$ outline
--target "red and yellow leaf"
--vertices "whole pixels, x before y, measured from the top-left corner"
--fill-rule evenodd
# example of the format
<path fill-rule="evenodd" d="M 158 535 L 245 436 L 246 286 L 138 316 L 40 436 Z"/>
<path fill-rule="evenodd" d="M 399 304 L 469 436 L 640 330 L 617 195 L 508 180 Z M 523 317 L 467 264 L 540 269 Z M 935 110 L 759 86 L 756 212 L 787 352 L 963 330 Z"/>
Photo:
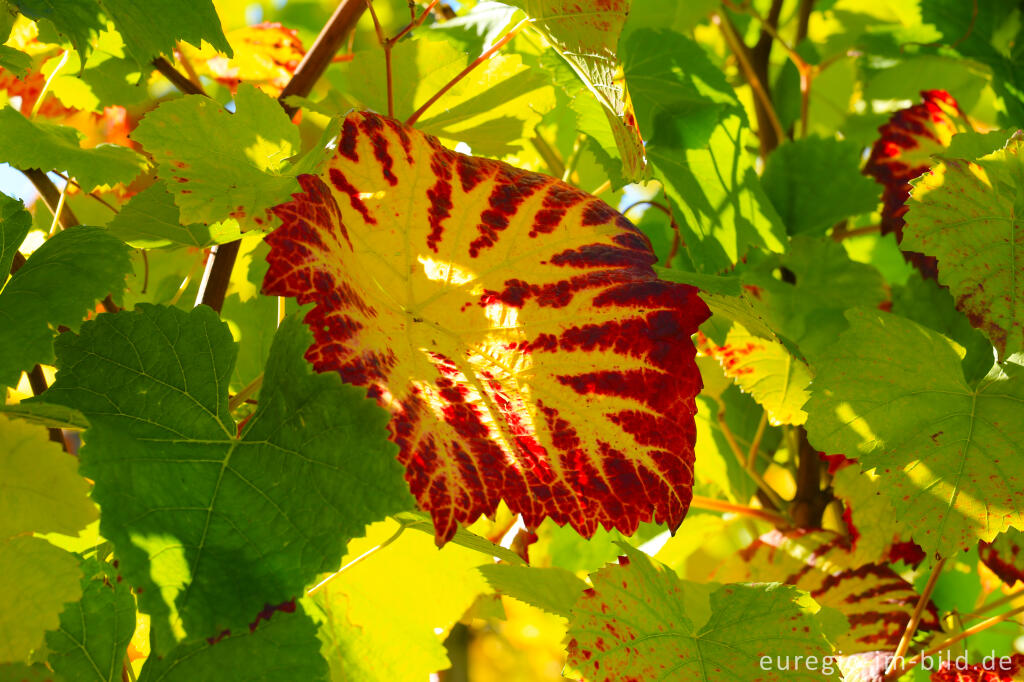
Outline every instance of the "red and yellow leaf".
<path fill-rule="evenodd" d="M 345 381 L 362 386 L 394 415 L 390 426 L 413 494 L 433 516 L 439 542 L 450 540 L 458 525 L 494 512 L 502 499 L 532 527 L 549 517 L 590 537 L 599 525 L 630 533 L 648 519 L 678 527 L 691 501 L 695 400 L 701 386 L 691 336 L 710 313 L 692 287 L 657 280 L 651 266 L 657 260 L 645 236 L 600 200 L 552 178 L 447 150 L 434 138 L 372 113 L 353 112 L 346 118 L 335 155 L 320 176 L 300 176 L 304 193 L 274 210 L 284 223 L 266 239 L 271 248 L 264 292 L 315 304 L 306 319 L 316 337 L 306 356 L 318 371 L 337 371 Z"/>
<path fill-rule="evenodd" d="M 276 97 L 284 89 L 305 54 L 305 50 L 295 30 L 274 22 L 265 22 L 240 28 L 228 33 L 227 37 L 235 53 L 231 58 L 208 47 L 202 51 L 191 49 L 193 62 L 197 73 L 209 76 L 235 90 L 240 82 L 245 82 L 257 86 L 266 93 Z"/>
<path fill-rule="evenodd" d="M 850 628 L 835 644 L 845 655 L 895 649 L 919 598 L 913 587 L 885 564 L 854 565 L 852 552 L 844 537 L 831 531 L 817 530 L 800 530 L 784 532 L 776 530 L 762 536 L 744 550 L 732 565 L 728 565 L 714 578 L 728 581 L 781 582 L 807 591 L 819 605 L 835 608 L 847 617 Z M 939 628 L 937 612 L 930 606 L 923 614 L 919 630 L 935 630 Z"/>
<path fill-rule="evenodd" d="M 1024 583 L 1024 532 L 1015 528 L 1011 528 L 995 538 L 992 543 L 979 542 L 979 555 L 983 563 L 1008 585 L 1013 585 L 1018 581 Z"/>
<path fill-rule="evenodd" d="M 875 143 L 864 169 L 865 173 L 884 186 L 882 201 L 881 230 L 883 234 L 895 233 L 897 241 L 901 241 L 907 200 L 911 189 L 910 181 L 922 174 L 933 164 L 931 156 L 945 150 L 954 135 L 967 130 L 964 117 L 955 99 L 943 90 L 921 91 L 922 103 L 895 112 L 887 123 L 879 128 L 880 137 Z M 906 260 L 913 264 L 927 277 L 936 278 L 936 258 L 913 252 L 904 252 Z"/>

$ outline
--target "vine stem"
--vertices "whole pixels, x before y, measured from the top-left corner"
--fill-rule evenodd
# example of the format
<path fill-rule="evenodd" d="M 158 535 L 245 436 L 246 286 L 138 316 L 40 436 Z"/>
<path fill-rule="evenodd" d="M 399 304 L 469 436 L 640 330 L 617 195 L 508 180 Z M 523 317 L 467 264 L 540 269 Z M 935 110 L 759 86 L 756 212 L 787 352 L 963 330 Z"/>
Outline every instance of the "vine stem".
<path fill-rule="evenodd" d="M 756 463 L 757 455 L 768 423 L 767 411 L 762 410 L 762 415 L 757 428 L 755 435 L 748 453 L 746 465 L 748 469 L 753 469 Z"/>
<path fill-rule="evenodd" d="M 886 671 L 886 680 L 888 675 L 894 672 L 897 667 L 897 662 L 903 659 L 909 648 L 912 639 L 920 622 L 923 613 L 929 601 L 939 577 L 946 563 L 947 559 L 943 557 L 934 566 L 924 589 L 921 594 L 899 643 Z"/>
<path fill-rule="evenodd" d="M 306 96 L 325 71 L 349 32 L 355 25 L 366 7 L 364 0 L 342 0 L 315 40 L 312 46 L 298 66 L 294 74 L 278 97 L 278 102 L 291 118 L 298 110 L 286 103 L 287 98 L 293 96 Z M 232 271 L 238 255 L 240 241 L 236 240 L 211 248 L 197 296 L 196 305 L 208 305 L 219 313 L 222 309 Z M 185 92 L 194 92 L 195 86 L 174 69 L 169 67 L 179 78 L 173 82 Z"/>
<path fill-rule="evenodd" d="M 1008 620 L 1019 614 L 1024 612 L 1024 605 L 1016 608 L 983 621 L 945 640 L 902 663 L 897 669 L 887 670 L 883 682 L 896 682 L 899 678 L 918 665 L 926 658 L 940 652 L 969 637 Z M 894 657 L 893 662 L 897 661 Z"/>
<path fill-rule="evenodd" d="M 787 508 L 779 495 L 763 478 L 754 467 L 748 467 L 748 454 L 743 452 L 735 436 L 727 424 L 725 403 L 719 398 L 715 398 L 718 405 L 717 421 L 724 437 L 740 464 L 774 506 L 779 510 L 783 510 Z"/>
<path fill-rule="evenodd" d="M 229 410 L 232 411 L 236 409 L 261 388 L 264 378 L 264 373 L 261 372 L 259 375 L 232 397 L 229 402 Z"/>
<path fill-rule="evenodd" d="M 399 527 L 392 536 L 381 543 L 371 548 L 346 564 L 340 567 L 339 570 L 329 575 L 306 592 L 307 596 L 314 594 L 341 573 L 395 542 L 411 524 L 401 523 Z"/>
<path fill-rule="evenodd" d="M 387 114 L 389 118 L 394 118 L 393 93 L 393 85 L 391 55 L 391 44 L 384 35 L 383 30 L 373 6 L 373 0 L 365 0 L 366 5 L 370 12 L 378 40 L 384 52 L 385 60 L 386 82 L 386 92 Z"/>
<path fill-rule="evenodd" d="M 778 139 L 783 139 L 785 134 L 770 97 L 761 80 L 755 71 L 748 57 L 745 46 L 741 43 L 730 20 L 721 13 L 717 12 L 711 15 L 712 20 L 719 28 L 727 44 L 736 56 L 744 76 L 765 112 L 771 126 Z"/>
<path fill-rule="evenodd" d="M 424 113 L 455 85 L 473 70 L 496 53 L 518 33 L 524 22 L 520 22 L 503 37 L 490 48 L 484 52 L 441 88 L 407 119 L 404 123 L 408 126 L 414 125 Z"/>
<path fill-rule="evenodd" d="M 982 614 L 1024 597 L 1024 588 L 1003 597 L 972 612 L 962 616 L 962 621 L 967 621 L 975 619 Z"/>
<path fill-rule="evenodd" d="M 738 514 L 743 516 L 757 518 L 778 525 L 784 524 L 787 520 L 780 514 L 770 510 L 735 504 L 713 498 L 698 495 L 694 495 L 689 506 L 692 508 Z"/>

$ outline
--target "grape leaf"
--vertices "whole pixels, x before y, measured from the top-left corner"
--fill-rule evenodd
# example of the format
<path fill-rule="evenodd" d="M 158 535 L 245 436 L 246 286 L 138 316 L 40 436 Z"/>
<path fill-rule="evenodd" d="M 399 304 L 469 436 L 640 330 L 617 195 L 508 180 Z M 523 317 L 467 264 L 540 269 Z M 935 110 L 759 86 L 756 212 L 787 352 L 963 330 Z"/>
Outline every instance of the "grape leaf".
<path fill-rule="evenodd" d="M 449 544 L 439 551 L 427 535 L 406 530 L 396 540 L 331 578 L 313 597 L 327 617 L 320 634 L 336 680 L 359 680 L 363 682 L 422 682 L 431 674 L 450 665 L 442 641 L 478 595 L 489 590 L 477 567 L 489 559 L 476 551 Z M 352 541 L 342 562 L 343 566 L 394 536 L 399 527 L 393 520 L 369 526 L 366 537 Z"/>
<path fill-rule="evenodd" d="M 46 634 L 46 645 L 50 651 L 47 661 L 55 671 L 66 679 L 84 682 L 120 682 L 122 667 L 128 646 L 136 627 L 135 600 L 127 584 L 123 582 L 112 565 L 93 559 L 83 562 L 82 598 L 79 602 L 67 605 L 60 617 L 60 628 Z"/>
<path fill-rule="evenodd" d="M 149 249 L 172 245 L 183 245 L 201 247 L 238 238 L 237 226 L 233 234 L 229 232 L 219 234 L 217 239 L 213 238 L 212 232 L 214 228 L 200 223 L 181 225 L 180 211 L 166 185 L 160 181 L 130 198 L 106 227 L 110 232 L 134 247 Z"/>
<path fill-rule="evenodd" d="M 32 226 L 32 218 L 25 208 L 21 201 L 0 193 L 0 276 L 6 281 L 7 274 L 10 270 L 16 254 Z"/>
<path fill-rule="evenodd" d="M 130 182 L 150 165 L 144 157 L 128 148 L 107 144 L 91 149 L 82 149 L 79 144 L 82 134 L 73 128 L 28 119 L 10 106 L 5 106 L 0 111 L 0 136 L 6 141 L 0 149 L 0 162 L 10 163 L 14 167 L 26 169 L 33 168 L 62 171 L 73 177 L 88 192 L 97 187 Z"/>
<path fill-rule="evenodd" d="M 806 420 L 807 415 L 802 408 L 808 397 L 807 387 L 811 380 L 811 371 L 803 361 L 794 357 L 789 350 L 778 341 L 761 338 L 753 335 L 738 323 L 733 323 L 723 345 L 718 345 L 705 338 L 700 351 L 717 359 L 727 375 L 764 407 L 772 424 L 802 425 Z"/>
<path fill-rule="evenodd" d="M 364 398 L 362 389 L 341 386 L 336 377 L 313 375 L 300 355 L 310 339 L 297 319 L 286 320 L 279 330 L 267 365 L 258 408 L 239 436 L 228 412 L 227 385 L 237 351 L 226 326 L 210 308 L 200 307 L 191 312 L 140 304 L 134 311 L 102 316 L 82 326 L 81 335 L 63 334 L 57 344 L 59 373 L 45 396 L 47 401 L 78 408 L 90 421 L 81 455 L 82 473 L 95 481 L 94 497 L 102 509 L 101 533 L 113 542 L 125 576 L 138 589 L 140 609 L 153 617 L 154 644 L 162 652 L 177 639 L 211 637 L 225 629 L 244 628 L 265 605 L 293 598 L 318 573 L 335 565 L 347 540 L 362 531 L 365 524 L 410 504 L 384 433 L 385 414 Z"/>
<path fill-rule="evenodd" d="M 180 219 L 186 223 L 211 223 L 231 217 L 238 218 L 249 217 L 258 224 L 265 220 L 263 210 L 289 198 L 299 187 L 287 162 L 300 151 L 299 132 L 275 100 L 249 84 L 241 84 L 237 90 L 233 114 L 206 96 L 192 95 L 166 102 L 145 116 L 131 135 L 158 161 L 157 174 L 166 184 L 181 211 Z"/>
<path fill-rule="evenodd" d="M 823 234 L 839 221 L 873 211 L 878 203 L 876 185 L 860 173 L 860 147 L 856 142 L 811 136 L 783 144 L 769 155 L 761 181 L 767 195 L 773 204 L 790 234 Z"/>
<path fill-rule="evenodd" d="M 252 682 L 327 682 L 329 678 L 327 664 L 320 652 L 317 628 L 308 615 L 297 609 L 293 601 L 274 610 L 270 608 L 247 628 L 243 627 L 236 632 L 226 632 L 210 640 L 180 644 L 165 656 L 151 655 L 147 660 L 139 677 L 139 682 L 221 682 L 228 673 L 232 678 Z"/>
<path fill-rule="evenodd" d="M 55 532 L 73 535 L 96 518 L 96 508 L 87 498 L 88 484 L 75 473 L 75 460 L 48 439 L 45 429 L 0 416 L 0 569 L 0 662 L 24 660 L 31 651 L 42 644 L 45 631 L 57 627 L 59 615 L 66 601 L 76 601 L 81 595 L 78 561 L 73 555 L 30 534 Z"/>
<path fill-rule="evenodd" d="M 480 565 L 479 570 L 493 589 L 498 592 L 544 610 L 552 614 L 569 618 L 571 607 L 580 596 L 587 585 L 572 573 L 562 568 L 552 567 L 547 568 L 539 567 L 517 566 L 504 564 Z"/>
<path fill-rule="evenodd" d="M 523 63 L 521 55 L 494 55 L 460 80 L 426 111 L 414 127 L 451 143 L 464 142 L 470 146 L 474 154 L 500 157 L 520 151 L 531 137 L 542 116 L 555 106 L 554 91 L 546 74 Z M 398 43 L 390 54 L 394 85 L 393 100 L 395 118 L 406 119 L 464 69 L 472 58 L 446 41 L 419 39 Z M 387 111 L 387 88 L 379 75 L 386 70 L 384 52 L 376 46 L 368 50 L 356 53 L 347 72 L 345 82 L 353 98 L 365 107 L 379 111 Z M 344 115 L 350 106 L 323 112 Z"/>
<path fill-rule="evenodd" d="M 921 91 L 922 103 L 895 112 L 886 124 L 879 128 L 879 136 L 862 171 L 883 185 L 881 224 L 882 234 L 894 233 L 898 242 L 902 242 L 906 202 L 911 190 L 910 181 L 925 172 L 933 163 L 931 156 L 942 152 L 950 143 L 955 134 L 965 131 L 963 115 L 955 99 L 943 90 Z M 919 269 L 925 277 L 934 278 L 936 272 L 934 260 L 913 252 L 905 252 L 905 258 Z"/>
<path fill-rule="evenodd" d="M 91 44 L 106 26 L 106 18 L 111 19 L 125 41 L 127 50 L 141 66 L 149 63 L 152 58 L 162 54 L 171 55 L 178 40 L 184 40 L 196 45 L 205 39 L 219 50 L 231 55 L 231 47 L 224 36 L 212 0 L 151 0 L 141 5 L 133 0 L 18 0 L 17 5 L 21 12 L 31 19 L 46 19 L 52 22 L 60 32 L 66 35 L 80 54 L 87 55 Z"/>
<path fill-rule="evenodd" d="M 755 679 L 761 682 L 838 679 L 810 669 L 786 672 L 761 667 L 762 658 L 817 656 L 819 660 L 832 652 L 828 641 L 842 630 L 837 618 L 821 612 L 815 603 L 793 587 L 781 585 L 705 584 L 680 580 L 673 572 L 640 552 L 624 545 L 626 556 L 591 576 L 593 588 L 586 591 L 571 611 L 567 664 L 581 671 L 586 681 L 700 679 L 714 682 Z"/>
<path fill-rule="evenodd" d="M 899 518 L 894 515 L 887 497 L 882 494 L 880 478 L 873 472 L 862 472 L 859 466 L 845 466 L 833 475 L 833 487 L 836 498 L 842 500 L 846 508 L 844 518 L 851 532 L 851 564 L 855 566 L 876 562 L 882 557 L 889 556 L 894 545 L 909 539 L 909 531 Z"/>
<path fill-rule="evenodd" d="M 773 207 L 762 189 L 755 170 L 743 150 L 747 131 L 740 116 L 734 114 L 726 117 L 713 132 L 707 148 L 684 150 L 672 145 L 649 144 L 646 151 L 668 196 L 679 210 L 681 231 L 691 260 L 700 273 L 717 274 L 731 267 L 752 247 L 758 246 L 777 251 L 783 250 L 784 229 Z"/>
<path fill-rule="evenodd" d="M 809 441 L 819 450 L 856 455 L 865 469 L 877 468 L 892 516 L 910 527 L 913 539 L 929 554 L 947 556 L 980 540 L 990 541 L 1009 526 L 1024 527 L 1024 468 L 1019 463 L 1024 435 L 1024 367 L 1010 363 L 998 366 L 973 389 L 966 384 L 960 363 L 964 351 L 944 337 L 903 318 L 864 310 L 848 311 L 849 328 L 834 345 L 823 351 L 806 410 Z"/>
<path fill-rule="evenodd" d="M 709 313 L 692 288 L 658 281 L 650 267 L 655 258 L 644 235 L 606 204 L 554 179 L 496 162 L 450 152 L 434 139 L 374 114 L 355 112 L 346 119 L 336 155 L 323 175 L 301 177 L 305 193 L 275 210 L 285 224 L 266 238 L 271 247 L 264 292 L 316 305 L 306 319 L 317 337 L 307 354 L 318 371 L 336 371 L 348 382 L 363 385 L 393 414 L 392 430 L 413 494 L 434 519 L 440 543 L 450 539 L 458 525 L 494 512 L 502 498 L 533 527 L 548 517 L 590 536 L 600 524 L 632 533 L 641 521 L 655 520 L 676 528 L 688 507 L 692 479 L 693 401 L 700 385 L 689 337 Z"/>
<path fill-rule="evenodd" d="M 288 28 L 277 22 L 264 22 L 230 31 L 226 39 L 235 50 L 230 58 L 207 49 L 190 56 L 199 74 L 210 76 L 219 82 L 229 86 L 233 92 L 242 81 L 254 85 L 271 96 L 277 97 L 290 80 L 306 52 L 296 30 Z"/>
<path fill-rule="evenodd" d="M 714 129 L 726 111 L 741 111 L 733 89 L 727 82 L 723 73 L 711 63 L 703 49 L 685 35 L 670 31 L 645 29 L 634 30 L 629 37 L 620 41 L 619 54 L 623 64 L 624 77 L 636 112 L 637 124 L 647 142 L 680 149 L 701 149 L 708 143 Z"/>
<path fill-rule="evenodd" d="M 1024 582 L 1024 532 L 1015 528 L 1011 528 L 996 537 L 991 543 L 983 542 L 979 543 L 979 554 L 982 561 L 1006 584 L 1012 586 L 1018 581 Z"/>
<path fill-rule="evenodd" d="M 617 54 L 618 41 L 629 10 L 630 0 L 509 0 L 508 4 L 522 9 L 570 66 L 601 106 L 621 158 L 623 174 L 628 181 L 638 181 L 646 178 L 646 166 L 643 143 L 625 87 L 616 75 L 619 65 Z"/>
<path fill-rule="evenodd" d="M 919 599 L 913 587 L 885 563 L 872 563 L 855 566 L 845 538 L 831 531 L 817 530 L 800 530 L 785 532 L 774 530 L 759 538 L 714 574 L 721 581 L 777 582 L 792 585 L 809 593 L 820 606 L 833 608 L 846 616 L 851 628 L 835 641 L 837 649 L 847 655 L 896 648 Z M 938 613 L 930 601 L 918 626 L 919 631 L 940 630 Z"/>
<path fill-rule="evenodd" d="M 43 643 L 45 632 L 58 626 L 59 616 L 66 602 L 78 600 L 81 596 L 79 561 L 74 555 L 41 539 L 29 536 L 0 538 L 0 575 L 4 576 L 0 584 L 0 662 L 23 661 Z"/>
<path fill-rule="evenodd" d="M 15 385 L 20 373 L 38 363 L 50 363 L 53 359 L 52 341 L 55 327 L 62 325 L 76 329 L 95 302 L 110 293 L 117 298 L 124 287 L 125 275 L 130 266 L 126 246 L 100 228 L 88 227 L 73 227 L 58 233 L 44 243 L 11 278 L 0 293 L 0 354 L 0 385 Z"/>
<path fill-rule="evenodd" d="M 79 411 L 59 405 L 31 402 L 22 402 L 0 406 L 0 412 L 14 418 L 18 418 L 28 422 L 49 427 L 77 430 L 88 428 L 88 422 Z"/>
<path fill-rule="evenodd" d="M 983 331 L 1003 358 L 1024 349 L 1024 283 L 1018 274 L 1024 271 L 1024 230 L 1018 229 L 1018 217 L 1024 207 L 1019 197 L 1024 189 L 1024 162 L 1021 158 L 1024 140 L 1016 136 L 1002 149 L 975 161 L 945 158 L 914 183 L 908 206 L 903 242 L 906 247 L 937 258 L 940 283 L 948 287 L 959 309 L 967 315 L 973 325 Z"/>

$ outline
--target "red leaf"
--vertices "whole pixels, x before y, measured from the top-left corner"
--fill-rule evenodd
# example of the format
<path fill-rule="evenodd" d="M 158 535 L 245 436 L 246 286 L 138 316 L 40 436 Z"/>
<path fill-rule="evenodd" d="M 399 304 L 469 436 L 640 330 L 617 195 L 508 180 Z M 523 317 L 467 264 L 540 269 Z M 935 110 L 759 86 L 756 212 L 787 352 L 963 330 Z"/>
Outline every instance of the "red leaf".
<path fill-rule="evenodd" d="M 897 241 L 902 241 L 903 216 L 907 210 L 905 203 L 911 190 L 910 181 L 925 172 L 932 164 L 931 155 L 942 151 L 948 146 L 953 135 L 964 130 L 962 113 L 955 99 L 943 90 L 921 91 L 923 102 L 894 113 L 888 122 L 879 128 L 880 137 L 875 143 L 863 171 L 884 186 L 881 234 L 895 233 Z M 905 259 L 919 269 L 925 277 L 936 279 L 937 270 L 935 258 L 904 250 Z"/>
<path fill-rule="evenodd" d="M 266 239 L 271 248 L 264 292 L 315 304 L 306 318 L 316 337 L 306 356 L 318 371 L 337 371 L 346 382 L 364 386 L 393 416 L 390 428 L 414 496 L 433 515 L 439 543 L 450 539 L 458 526 L 494 512 L 502 499 L 532 528 L 548 517 L 589 537 L 601 525 L 631 534 L 643 520 L 679 526 L 692 499 L 695 396 L 702 386 L 690 337 L 710 313 L 692 287 L 659 281 L 650 266 L 657 261 L 645 236 L 602 201 L 553 178 L 444 149 L 434 138 L 372 113 L 352 112 L 345 121 L 336 154 L 322 175 L 299 178 L 305 193 L 274 210 L 284 223 Z"/>
<path fill-rule="evenodd" d="M 977 664 L 960 667 L 953 663 L 943 663 L 938 671 L 932 674 L 931 678 L 932 682 L 1021 682 L 1024 678 L 1024 654 L 1014 654 L 1013 656 L 997 657 L 992 660 Z"/>

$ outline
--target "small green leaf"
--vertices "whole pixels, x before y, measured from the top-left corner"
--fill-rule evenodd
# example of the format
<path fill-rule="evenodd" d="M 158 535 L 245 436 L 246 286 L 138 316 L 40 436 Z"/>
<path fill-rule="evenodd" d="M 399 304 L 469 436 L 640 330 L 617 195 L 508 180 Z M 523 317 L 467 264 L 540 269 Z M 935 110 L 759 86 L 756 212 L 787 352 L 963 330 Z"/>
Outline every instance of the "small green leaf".
<path fill-rule="evenodd" d="M 31 57 L 23 52 L 5 45 L 0 45 L 0 68 L 9 71 L 17 77 L 23 77 L 28 74 L 32 66 Z"/>
<path fill-rule="evenodd" d="M 88 422 L 80 411 L 64 406 L 38 402 L 23 401 L 19 403 L 0 406 L 0 412 L 15 418 L 21 419 L 27 422 L 48 427 L 77 430 L 88 428 Z"/>
<path fill-rule="evenodd" d="M 0 278 L 6 281 L 7 274 L 10 270 L 16 254 L 32 226 L 32 218 L 20 200 L 14 199 L 0 193 Z M 0 284 L 0 292 L 4 286 Z"/>
<path fill-rule="evenodd" d="M 822 611 L 810 598 L 794 587 L 776 584 L 704 584 L 680 580 L 670 569 L 625 545 L 626 556 L 591 576 L 593 586 L 573 607 L 569 631 L 568 664 L 581 671 L 586 682 L 618 682 L 625 679 L 650 680 L 698 679 L 712 682 L 755 679 L 764 682 L 838 679 L 819 670 L 780 671 L 776 659 L 792 661 L 795 656 L 821 658 L 832 653 L 830 643 L 843 629 L 835 613 Z M 766 657 L 773 663 L 767 669 L 761 665 Z"/>
<path fill-rule="evenodd" d="M 860 146 L 853 142 L 812 136 L 783 144 L 769 156 L 761 179 L 765 192 L 777 210 L 790 234 L 823 234 L 839 221 L 875 210 L 879 202 L 879 193 L 876 184 L 860 172 Z"/>
<path fill-rule="evenodd" d="M 713 131 L 707 148 L 683 150 L 673 145 L 651 144 L 646 149 L 647 155 L 665 186 L 665 192 L 678 208 L 682 219 L 680 226 L 690 259 L 700 273 L 719 274 L 734 264 L 752 247 L 760 246 L 772 251 L 782 251 L 785 232 L 773 207 L 761 187 L 759 179 L 744 150 L 747 130 L 740 115 L 730 115 Z"/>
<path fill-rule="evenodd" d="M 47 401 L 78 408 L 91 422 L 81 454 L 82 472 L 96 482 L 94 497 L 102 509 L 102 534 L 113 542 L 125 577 L 139 589 L 140 610 L 153 615 L 154 646 L 163 653 L 178 639 L 213 637 L 223 630 L 245 628 L 266 604 L 277 604 L 296 596 L 316 575 L 336 565 L 345 543 L 369 522 L 412 505 L 385 429 L 386 413 L 364 397 L 365 390 L 342 384 L 335 374 L 313 374 L 303 356 L 311 335 L 294 317 L 281 325 L 271 350 L 258 407 L 239 438 L 228 410 L 228 386 L 237 350 L 226 325 L 206 306 L 190 311 L 139 304 L 135 311 L 101 316 L 83 326 L 81 335 L 65 334 L 58 340 L 58 378 L 45 395 Z"/>
<path fill-rule="evenodd" d="M 300 151 L 299 131 L 283 111 L 277 101 L 250 85 L 241 84 L 236 94 L 233 114 L 209 98 L 198 95 L 191 95 L 167 102 L 145 116 L 132 135 L 158 162 L 157 173 L 171 191 L 180 210 L 180 220 L 186 223 L 213 223 L 231 217 L 248 217 L 259 223 L 266 209 L 284 202 L 301 190 L 287 161 Z"/>
<path fill-rule="evenodd" d="M 106 227 L 110 232 L 134 247 L 150 249 L 173 245 L 183 245 L 203 248 L 211 244 L 236 239 L 241 235 L 236 229 L 221 235 L 219 239 L 214 239 L 211 233 L 211 227 L 197 223 L 182 225 L 180 221 L 180 211 L 166 185 L 158 182 L 132 197 Z"/>
<path fill-rule="evenodd" d="M 974 161 L 946 158 L 914 182 L 905 217 L 902 247 L 938 258 L 939 283 L 948 287 L 959 309 L 990 339 L 1002 358 L 1024 349 L 1024 279 L 1018 275 L 1024 270 L 1024 231 L 1019 224 L 1024 206 L 1024 160 L 1021 156 L 1024 140 L 1015 135 L 1003 149 Z"/>
<path fill-rule="evenodd" d="M 0 110 L 0 135 L 5 141 L 0 148 L 0 161 L 22 169 L 36 168 L 61 171 L 73 177 L 88 192 L 98 187 L 130 182 L 150 165 L 144 157 L 129 149 L 107 143 L 91 149 L 83 149 L 78 145 L 82 134 L 73 128 L 30 120 L 8 105 Z"/>
<path fill-rule="evenodd" d="M 55 671 L 66 679 L 78 682 L 121 682 L 121 675 L 127 649 L 136 627 L 135 600 L 126 582 L 122 581 L 113 565 L 94 559 L 83 562 L 82 597 L 80 601 L 67 605 L 60 617 L 60 628 L 46 633 L 46 644 L 50 652 L 47 661 Z"/>
<path fill-rule="evenodd" d="M 124 244 L 101 229 L 92 227 L 73 227 L 58 233 L 44 243 L 14 275 L 0 293 L 0 381 L 0 385 L 14 385 L 22 371 L 29 370 L 36 363 L 51 363 L 53 359 L 52 342 L 56 326 L 61 325 L 76 329 L 95 302 L 110 294 L 119 299 L 124 286 L 125 275 L 130 266 L 127 249 Z"/>
<path fill-rule="evenodd" d="M 948 556 L 981 540 L 990 541 L 1009 526 L 1024 527 L 1024 387 L 1024 367 L 1010 363 L 998 366 L 974 389 L 967 385 L 960 365 L 964 350 L 939 334 L 895 315 L 863 310 L 848 311 L 849 329 L 822 353 L 807 409 L 808 438 L 817 449 L 858 458 L 864 469 L 877 469 L 882 494 L 888 499 L 891 516 L 910 528 L 914 540 L 930 555 Z"/>
<path fill-rule="evenodd" d="M 550 568 L 519 566 L 503 564 L 480 565 L 479 570 L 493 589 L 498 592 L 544 610 L 555 615 L 569 618 L 571 608 L 587 586 L 586 583 L 567 570 L 555 567 Z"/>
<path fill-rule="evenodd" d="M 703 49 L 696 43 L 684 35 L 669 30 L 638 29 L 620 43 L 619 51 L 626 81 L 636 114 L 638 126 L 648 143 L 682 149 L 700 149 L 707 144 L 716 126 L 727 110 L 741 111 L 733 89 L 727 82 L 723 73 L 711 63 Z"/>
<path fill-rule="evenodd" d="M 285 606 L 289 611 L 276 611 L 255 621 L 248 627 L 242 627 L 207 640 L 181 644 L 164 656 L 150 655 L 139 676 L 139 682 L 222 682 L 226 679 L 244 680 L 248 682 L 325 682 L 329 679 L 327 663 L 321 654 L 316 624 L 292 602 Z"/>

